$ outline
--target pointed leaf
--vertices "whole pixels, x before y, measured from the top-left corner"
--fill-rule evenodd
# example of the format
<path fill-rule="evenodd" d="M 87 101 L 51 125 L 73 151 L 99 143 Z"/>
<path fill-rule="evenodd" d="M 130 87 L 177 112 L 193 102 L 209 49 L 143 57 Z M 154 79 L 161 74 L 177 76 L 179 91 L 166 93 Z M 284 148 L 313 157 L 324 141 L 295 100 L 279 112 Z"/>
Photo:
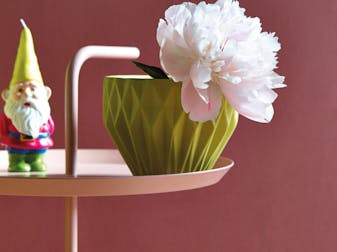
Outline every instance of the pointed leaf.
<path fill-rule="evenodd" d="M 161 69 L 157 67 L 153 66 L 150 66 L 136 61 L 132 61 L 135 65 L 149 75 L 155 79 L 169 79 L 165 72 Z"/>

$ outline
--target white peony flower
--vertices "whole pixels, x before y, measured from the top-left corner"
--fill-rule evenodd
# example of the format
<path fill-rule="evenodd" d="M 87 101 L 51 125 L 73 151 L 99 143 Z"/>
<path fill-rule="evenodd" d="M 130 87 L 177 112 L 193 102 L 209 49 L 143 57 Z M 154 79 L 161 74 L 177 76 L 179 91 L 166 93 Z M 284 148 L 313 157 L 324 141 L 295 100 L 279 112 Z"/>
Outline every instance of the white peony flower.
<path fill-rule="evenodd" d="M 280 45 L 274 33 L 262 32 L 261 24 L 259 18 L 252 18 L 244 15 L 244 9 L 239 7 L 238 1 L 226 0 L 219 0 L 213 4 L 202 2 L 198 4 L 186 3 L 169 7 L 165 13 L 165 19 L 160 19 L 157 31 L 157 38 L 160 48 L 160 57 L 162 68 L 176 81 L 182 81 L 182 104 L 185 112 L 189 113 L 191 120 L 202 121 L 212 120 L 216 118 L 222 105 L 222 94 L 241 115 L 258 122 L 269 122 L 273 116 L 273 102 L 278 95 L 272 89 L 285 87 L 284 78 L 273 71 L 276 67 L 277 63 L 276 53 L 280 50 Z"/>

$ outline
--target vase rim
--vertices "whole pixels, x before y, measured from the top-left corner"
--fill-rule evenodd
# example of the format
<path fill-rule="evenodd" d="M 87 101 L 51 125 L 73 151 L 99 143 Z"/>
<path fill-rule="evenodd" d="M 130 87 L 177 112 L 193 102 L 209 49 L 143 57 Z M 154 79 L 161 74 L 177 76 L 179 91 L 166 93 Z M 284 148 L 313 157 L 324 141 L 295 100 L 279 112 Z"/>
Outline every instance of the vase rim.
<path fill-rule="evenodd" d="M 105 78 L 109 78 L 122 79 L 154 79 L 151 76 L 147 75 L 131 74 L 127 75 L 111 75 L 105 76 Z"/>

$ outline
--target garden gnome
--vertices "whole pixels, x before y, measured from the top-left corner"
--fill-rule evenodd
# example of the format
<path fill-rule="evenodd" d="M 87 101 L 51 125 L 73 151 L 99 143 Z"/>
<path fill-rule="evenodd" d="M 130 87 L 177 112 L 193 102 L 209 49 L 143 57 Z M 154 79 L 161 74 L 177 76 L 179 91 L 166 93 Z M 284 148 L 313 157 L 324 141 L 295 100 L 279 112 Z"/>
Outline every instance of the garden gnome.
<path fill-rule="evenodd" d="M 50 107 L 48 101 L 51 95 L 51 89 L 44 84 L 38 63 L 37 57 L 35 53 L 33 40 L 31 32 L 22 19 L 21 21 L 23 27 L 18 49 L 12 78 L 8 88 L 0 94 L 5 102 L 4 112 L 0 119 L 0 126 L 1 144 L 5 146 L 9 156 L 9 164 L 8 171 L 13 172 L 46 171 L 46 166 L 43 159 L 45 153 L 49 147 L 53 146 L 53 141 L 50 137 L 54 130 L 54 123 L 50 114 Z"/>

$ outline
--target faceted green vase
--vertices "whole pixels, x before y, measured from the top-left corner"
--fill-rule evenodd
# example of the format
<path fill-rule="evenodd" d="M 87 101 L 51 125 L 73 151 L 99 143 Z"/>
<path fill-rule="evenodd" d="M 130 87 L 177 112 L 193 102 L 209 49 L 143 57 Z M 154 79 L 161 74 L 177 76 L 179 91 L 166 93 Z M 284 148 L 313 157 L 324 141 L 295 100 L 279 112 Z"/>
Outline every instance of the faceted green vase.
<path fill-rule="evenodd" d="M 190 172 L 212 169 L 236 127 L 238 120 L 238 114 L 225 99 L 220 114 L 216 120 L 203 123 L 191 121 L 182 108 L 181 101 L 181 83 L 175 83 L 171 80 L 165 79 L 152 79 L 146 76 L 108 76 L 104 78 L 103 95 L 103 120 L 105 126 L 133 175 L 144 175 L 167 174 Z"/>

